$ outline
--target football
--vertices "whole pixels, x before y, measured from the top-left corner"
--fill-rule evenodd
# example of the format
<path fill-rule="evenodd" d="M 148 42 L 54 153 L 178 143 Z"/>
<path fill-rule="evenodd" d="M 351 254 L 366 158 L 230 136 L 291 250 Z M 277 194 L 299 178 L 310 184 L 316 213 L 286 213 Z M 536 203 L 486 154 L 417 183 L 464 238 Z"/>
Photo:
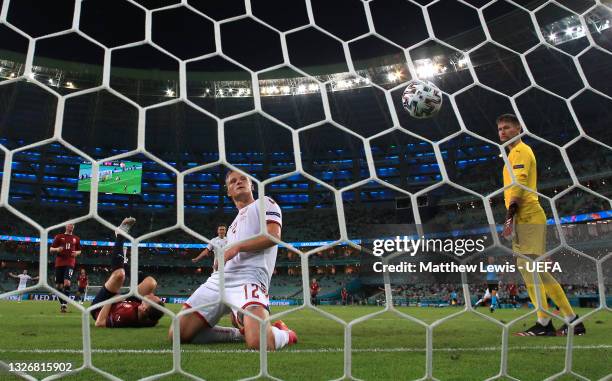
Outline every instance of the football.
<path fill-rule="evenodd" d="M 413 117 L 419 119 L 430 118 L 436 115 L 439 111 L 442 105 L 443 100 L 441 91 L 434 83 L 424 80 L 420 80 L 416 79 L 409 82 L 402 95 L 402 103 L 405 110 Z"/>

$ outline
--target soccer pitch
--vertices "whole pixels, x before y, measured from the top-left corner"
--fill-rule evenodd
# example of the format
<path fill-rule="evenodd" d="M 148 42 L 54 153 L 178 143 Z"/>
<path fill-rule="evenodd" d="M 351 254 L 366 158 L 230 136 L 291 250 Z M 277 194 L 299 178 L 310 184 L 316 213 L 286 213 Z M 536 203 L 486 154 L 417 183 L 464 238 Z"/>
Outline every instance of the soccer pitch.
<path fill-rule="evenodd" d="M 100 193 L 109 193 L 132 194 L 139 194 L 141 190 L 142 169 L 114 173 L 111 179 L 104 181 L 99 181 L 98 188 Z M 80 180 L 78 186 L 78 191 L 91 191 L 91 179 Z M 118 176 L 120 180 L 116 180 Z"/>
<path fill-rule="evenodd" d="M 81 314 L 72 306 L 68 314 L 60 314 L 58 302 L 15 302 L 1 301 L 0 306 L 0 360 L 9 363 L 70 362 L 74 370 L 82 365 Z M 363 380 L 408 380 L 422 378 L 425 373 L 425 329 L 420 325 L 400 317 L 394 312 L 385 312 L 352 327 L 352 375 Z M 435 327 L 433 331 L 433 376 L 441 380 L 484 380 L 499 373 L 501 354 L 501 328 L 474 313 L 463 313 Z M 326 380 L 340 378 L 343 374 L 344 352 L 344 326 L 311 309 L 300 309 L 281 318 L 299 335 L 299 343 L 291 348 L 268 354 L 268 366 L 271 376 L 289 380 Z M 170 318 L 164 317 L 156 328 L 132 329 L 94 329 L 91 318 L 92 360 L 95 366 L 125 380 L 134 380 L 170 370 L 172 366 L 171 343 L 166 339 Z M 182 345 L 182 367 L 186 371 L 208 380 L 231 380 L 255 376 L 259 373 L 259 353 L 245 350 L 243 343 L 206 345 Z M 509 341 L 508 371 L 510 375 L 521 380 L 541 380 L 564 369 L 567 339 L 562 337 L 511 337 Z M 573 371 L 593 380 L 603 379 L 612 373 L 612 314 L 608 311 L 599 311 L 586 319 L 587 335 L 573 338 Z M 383 310 L 374 306 L 322 306 L 322 310 L 332 314 L 347 322 Z M 439 319 L 460 312 L 460 308 L 427 308 L 397 307 L 400 311 L 430 324 Z M 492 314 L 485 307 L 477 311 L 507 323 L 525 314 L 530 310 L 499 310 Z M 86 371 L 61 379 L 72 380 L 100 380 L 105 378 L 93 372 Z M 520 320 L 510 328 L 511 332 L 530 326 L 535 315 L 529 315 L 526 319 Z M 0 380 L 16 380 L 21 378 L 0 372 Z M 184 380 L 183 376 L 173 375 L 162 380 Z M 272 307 L 273 314 L 285 311 L 283 307 Z M 37 378 L 48 376 L 52 373 L 32 373 Z M 576 309 L 582 316 L 592 309 Z M 168 305 L 174 311 L 179 311 L 180 305 Z M 230 325 L 229 319 L 223 319 L 221 325 Z"/>

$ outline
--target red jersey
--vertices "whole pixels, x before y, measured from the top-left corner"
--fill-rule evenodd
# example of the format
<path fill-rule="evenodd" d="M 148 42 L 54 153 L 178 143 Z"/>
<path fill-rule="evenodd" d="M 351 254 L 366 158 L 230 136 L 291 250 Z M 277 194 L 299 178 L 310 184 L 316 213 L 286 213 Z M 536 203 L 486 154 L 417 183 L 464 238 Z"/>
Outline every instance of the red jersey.
<path fill-rule="evenodd" d="M 81 251 L 80 239 L 78 236 L 70 234 L 61 233 L 61 234 L 56 235 L 51 246 L 51 247 L 56 248 L 60 247 L 64 249 L 57 254 L 55 261 L 55 267 L 61 267 L 66 266 L 74 268 L 76 264 L 76 258 L 72 254 L 77 251 Z"/>
<path fill-rule="evenodd" d="M 78 278 L 77 279 L 79 288 L 86 288 L 88 284 L 88 276 L 86 275 L 79 274 Z"/>
<path fill-rule="evenodd" d="M 148 323 L 150 324 L 139 322 L 138 317 L 138 308 L 143 301 L 138 300 L 129 299 L 112 304 L 106 324 L 106 327 L 112 328 L 139 327 L 152 326 L 155 324 Z"/>
<path fill-rule="evenodd" d="M 518 294 L 518 290 L 516 285 L 512 284 L 511 283 L 508 287 L 508 291 L 511 296 L 517 296 Z"/>
<path fill-rule="evenodd" d="M 347 290 L 343 289 L 341 291 L 341 296 L 343 300 L 347 299 L 348 295 L 348 294 Z"/>
<path fill-rule="evenodd" d="M 311 296 L 316 296 L 318 293 L 320 289 L 320 287 L 318 283 L 316 282 L 310 284 L 310 288 Z"/>

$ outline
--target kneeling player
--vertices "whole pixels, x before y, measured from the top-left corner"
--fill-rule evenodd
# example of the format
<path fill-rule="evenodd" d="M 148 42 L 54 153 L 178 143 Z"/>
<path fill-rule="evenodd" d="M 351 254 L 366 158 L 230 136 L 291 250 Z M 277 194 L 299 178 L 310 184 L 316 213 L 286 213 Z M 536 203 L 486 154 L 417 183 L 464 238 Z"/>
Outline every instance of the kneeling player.
<path fill-rule="evenodd" d="M 225 266 L 224 271 L 226 300 L 232 305 L 231 309 L 222 304 L 212 305 L 181 317 L 180 322 L 180 342 L 194 343 L 201 336 L 222 329 L 216 326 L 222 316 L 231 313 L 233 322 L 243 330 L 247 348 L 260 349 L 260 324 L 257 319 L 239 312 L 239 308 L 246 311 L 262 320 L 268 318 L 269 312 L 268 288 L 274 268 L 277 254 L 277 246 L 275 242 L 263 236 L 246 240 L 224 251 Z M 228 229 L 228 245 L 256 235 L 260 234 L 259 212 L 259 203 L 253 198 L 253 186 L 249 178 L 239 172 L 229 171 L 225 178 L 228 196 L 232 199 L 239 211 L 237 216 Z M 191 296 L 184 305 L 183 309 L 216 302 L 219 297 L 219 272 L 215 271 Z M 267 328 L 267 346 L 268 350 L 279 349 L 297 342 L 297 336 L 280 320 Z M 282 222 L 281 208 L 271 199 L 266 197 L 264 201 L 266 226 L 268 234 L 280 239 Z M 172 327 L 168 338 L 172 340 Z M 231 332 L 233 328 L 222 328 Z"/>
<path fill-rule="evenodd" d="M 132 297 L 122 301 L 105 305 L 100 308 L 90 311 L 97 327 L 117 328 L 132 327 L 150 327 L 155 326 L 164 313 L 152 307 L 149 303 L 156 303 L 162 306 L 164 305 L 160 298 L 154 295 L 157 283 L 153 277 L 147 276 L 139 282 L 138 291 L 148 302 Z M 123 235 L 117 234 L 112 256 L 112 266 L 114 270 L 102 288 L 93 300 L 92 305 L 110 299 L 119 293 L 126 277 L 124 268 L 125 258 L 123 252 L 123 245 L 126 239 Z M 119 228 L 127 233 L 136 221 L 133 217 L 125 218 Z"/>

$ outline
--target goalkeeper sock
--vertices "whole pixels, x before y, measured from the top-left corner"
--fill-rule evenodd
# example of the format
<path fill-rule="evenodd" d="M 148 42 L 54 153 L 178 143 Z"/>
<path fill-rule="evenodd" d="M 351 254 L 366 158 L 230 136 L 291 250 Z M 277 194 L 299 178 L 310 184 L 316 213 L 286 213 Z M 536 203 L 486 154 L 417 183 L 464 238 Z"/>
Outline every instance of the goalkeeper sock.
<path fill-rule="evenodd" d="M 555 304 L 559 309 L 565 318 L 571 317 L 575 317 L 575 314 L 562 287 L 553 276 L 549 273 L 542 273 L 540 275 L 543 281 L 543 284 L 546 291 L 546 295 L 550 297 Z"/>
<path fill-rule="evenodd" d="M 539 323 L 543 326 L 547 326 L 551 320 L 551 318 L 549 317 L 538 317 L 538 323 Z"/>
<path fill-rule="evenodd" d="M 272 326 L 271 328 L 274 336 L 275 345 L 275 349 L 280 349 L 286 346 L 289 342 L 289 332 L 280 329 L 276 327 Z"/>
<path fill-rule="evenodd" d="M 542 308 L 544 311 L 548 310 L 547 296 L 546 291 L 539 273 L 532 274 L 526 270 L 527 266 L 527 261 L 523 258 L 517 258 L 517 266 L 525 282 L 529 297 L 532 303 L 537 310 L 538 307 L 538 300 L 536 296 L 536 286 L 535 282 L 534 277 L 539 279 L 537 286 L 539 288 L 542 304 Z M 542 311 L 538 310 L 537 313 L 538 321 L 546 321 L 546 325 L 550 319 L 546 313 Z"/>
<path fill-rule="evenodd" d="M 206 328 L 199 331 L 190 343 L 195 344 L 222 343 L 233 342 L 244 342 L 244 337 L 237 328 L 231 327 L 215 326 L 211 328 Z"/>

